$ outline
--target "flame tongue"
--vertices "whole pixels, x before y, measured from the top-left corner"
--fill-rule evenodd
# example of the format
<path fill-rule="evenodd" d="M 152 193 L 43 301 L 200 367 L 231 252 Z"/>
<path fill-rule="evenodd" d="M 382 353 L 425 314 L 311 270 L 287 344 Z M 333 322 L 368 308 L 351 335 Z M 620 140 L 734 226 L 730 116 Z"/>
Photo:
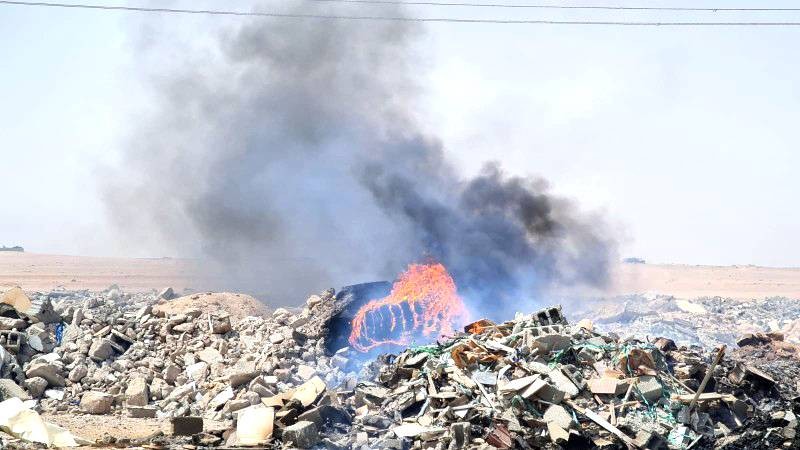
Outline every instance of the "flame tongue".
<path fill-rule="evenodd" d="M 452 334 L 454 321 L 464 318 L 466 310 L 462 300 L 458 295 L 454 281 L 442 264 L 413 264 L 408 267 L 407 271 L 401 274 L 387 297 L 369 302 L 359 310 L 353 320 L 349 342 L 357 350 L 365 352 L 382 345 L 391 344 L 406 346 L 415 338 Z"/>

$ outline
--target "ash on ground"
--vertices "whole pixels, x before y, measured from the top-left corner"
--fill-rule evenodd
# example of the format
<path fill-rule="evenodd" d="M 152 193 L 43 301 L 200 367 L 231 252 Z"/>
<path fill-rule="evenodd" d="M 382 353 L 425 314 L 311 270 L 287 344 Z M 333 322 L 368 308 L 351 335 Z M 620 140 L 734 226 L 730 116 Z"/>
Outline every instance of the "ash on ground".
<path fill-rule="evenodd" d="M 333 290 L 310 297 L 302 309 L 279 309 L 264 315 L 252 298 L 230 294 L 214 303 L 215 294 L 195 294 L 172 300 L 174 293 L 126 294 L 114 287 L 102 293 L 56 292 L 26 296 L 19 288 L 0 295 L 0 422 L 2 445 L 18 448 L 86 444 L 121 447 L 172 448 L 228 447 L 359 449 L 657 448 L 688 449 L 797 448 L 798 380 L 800 376 L 800 348 L 794 343 L 797 307 L 780 299 L 734 305 L 718 298 L 684 305 L 671 298 L 628 299 L 617 312 L 567 314 L 589 318 L 568 324 L 559 306 L 518 315 L 504 324 L 481 320 L 436 343 L 369 360 L 348 348 L 330 349 L 331 324 L 342 309 Z M 37 413 L 46 415 L 152 417 L 164 422 L 164 430 L 130 442 L 111 435 L 91 443 L 42 421 Z M 673 337 L 657 338 L 658 331 Z"/>

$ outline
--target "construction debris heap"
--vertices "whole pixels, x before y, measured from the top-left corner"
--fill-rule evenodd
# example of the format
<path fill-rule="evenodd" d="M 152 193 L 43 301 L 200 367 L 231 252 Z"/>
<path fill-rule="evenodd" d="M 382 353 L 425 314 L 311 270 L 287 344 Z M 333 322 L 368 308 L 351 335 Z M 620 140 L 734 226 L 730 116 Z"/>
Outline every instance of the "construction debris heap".
<path fill-rule="evenodd" d="M 261 317 L 188 307 L 176 309 L 171 290 L 157 294 L 125 294 L 115 287 L 103 293 L 61 292 L 28 296 L 17 290 L 1 297 L 0 412 L 12 410 L 12 417 L 0 417 L 3 445 L 78 445 L 81 437 L 27 433 L 20 418 L 37 411 L 59 414 L 107 414 L 163 418 L 167 429 L 139 442 L 115 442 L 119 445 L 175 446 L 358 449 L 466 449 L 595 448 L 688 449 L 797 448 L 798 378 L 798 348 L 777 333 L 748 335 L 739 341 L 739 349 L 683 347 L 666 338 L 635 340 L 597 332 L 589 319 L 570 325 L 559 306 L 517 316 L 505 323 L 479 320 L 439 342 L 364 361 L 365 355 L 345 347 L 332 352 L 326 345 L 337 310 L 333 289 L 309 298 L 301 310 L 280 309 Z M 102 442 L 114 445 L 114 436 Z"/>

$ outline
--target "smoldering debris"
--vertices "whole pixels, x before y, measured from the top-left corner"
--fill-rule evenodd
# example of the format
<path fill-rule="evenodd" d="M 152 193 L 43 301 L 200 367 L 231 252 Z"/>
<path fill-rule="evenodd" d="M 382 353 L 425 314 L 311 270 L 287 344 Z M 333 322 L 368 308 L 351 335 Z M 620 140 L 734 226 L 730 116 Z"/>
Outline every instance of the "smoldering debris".
<path fill-rule="evenodd" d="M 133 248 L 203 257 L 217 288 L 242 289 L 266 294 L 272 302 L 286 304 L 307 290 L 374 279 L 388 279 L 409 263 L 431 257 L 450 267 L 465 296 L 476 303 L 491 298 L 533 298 L 538 288 L 553 282 L 603 284 L 614 243 L 601 218 L 584 215 L 570 202 L 552 195 L 544 180 L 506 175 L 498 164 L 490 164 L 474 179 L 462 174 L 448 161 L 448 154 L 435 134 L 420 125 L 421 59 L 417 39 L 424 31 L 418 24 L 401 22 L 359 23 L 332 21 L 241 21 L 216 33 L 205 53 L 177 48 L 170 69 L 160 66 L 150 82 L 155 103 L 150 114 L 137 117 L 118 168 L 108 170 L 102 193 L 110 215 Z"/>

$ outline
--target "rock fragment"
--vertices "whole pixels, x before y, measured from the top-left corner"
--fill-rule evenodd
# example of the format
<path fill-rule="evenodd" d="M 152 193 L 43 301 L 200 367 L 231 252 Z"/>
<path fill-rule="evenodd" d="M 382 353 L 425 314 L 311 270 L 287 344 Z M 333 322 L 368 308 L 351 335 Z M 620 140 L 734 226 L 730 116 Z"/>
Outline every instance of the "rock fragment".
<path fill-rule="evenodd" d="M 83 394 L 81 398 L 80 405 L 81 410 L 89 414 L 93 414 L 97 415 L 106 414 L 110 412 L 113 401 L 113 396 L 102 392 L 90 391 Z"/>

